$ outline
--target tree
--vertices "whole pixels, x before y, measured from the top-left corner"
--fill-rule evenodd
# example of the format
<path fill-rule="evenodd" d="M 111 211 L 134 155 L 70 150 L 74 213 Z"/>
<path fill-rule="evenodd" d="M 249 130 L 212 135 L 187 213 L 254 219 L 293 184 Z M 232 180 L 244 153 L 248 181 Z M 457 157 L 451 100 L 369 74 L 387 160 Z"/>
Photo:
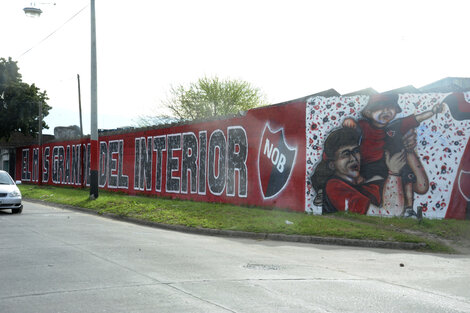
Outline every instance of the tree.
<path fill-rule="evenodd" d="M 171 98 L 165 104 L 178 120 L 190 120 L 213 117 L 217 116 L 235 114 L 265 104 L 264 98 L 259 89 L 252 86 L 247 82 L 239 80 L 220 80 L 216 77 L 211 78 L 205 77 L 192 84 L 186 89 L 182 84 L 170 89 Z"/>
<path fill-rule="evenodd" d="M 40 89 L 33 84 L 31 85 L 23 82 L 17 63 L 10 58 L 6 59 L 0 57 L 0 138 L 9 139 L 11 133 L 17 131 L 27 135 L 36 135 L 39 130 L 39 108 L 42 103 L 42 116 L 47 116 L 51 108 L 46 102 L 48 99 L 46 91 L 41 92 Z M 48 129 L 47 125 L 43 120 L 42 127 Z"/>

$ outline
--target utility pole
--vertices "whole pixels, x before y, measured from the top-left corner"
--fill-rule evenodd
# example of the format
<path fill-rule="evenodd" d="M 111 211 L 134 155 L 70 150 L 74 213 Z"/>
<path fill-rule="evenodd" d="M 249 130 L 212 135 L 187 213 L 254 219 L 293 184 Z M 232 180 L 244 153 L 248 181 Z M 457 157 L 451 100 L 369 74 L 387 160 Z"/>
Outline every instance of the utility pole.
<path fill-rule="evenodd" d="M 43 168 L 42 159 L 43 161 L 42 154 L 42 124 L 43 116 L 42 112 L 43 104 L 41 100 L 39 103 L 39 116 L 38 121 L 39 119 L 38 132 L 38 185 L 42 185 L 42 176 Z"/>
<path fill-rule="evenodd" d="M 90 139 L 91 143 L 90 166 L 90 199 L 94 199 L 98 198 L 98 182 L 99 160 L 98 132 L 97 119 L 97 66 L 96 43 L 96 33 L 95 10 L 95 0 L 91 0 L 91 134 Z"/>

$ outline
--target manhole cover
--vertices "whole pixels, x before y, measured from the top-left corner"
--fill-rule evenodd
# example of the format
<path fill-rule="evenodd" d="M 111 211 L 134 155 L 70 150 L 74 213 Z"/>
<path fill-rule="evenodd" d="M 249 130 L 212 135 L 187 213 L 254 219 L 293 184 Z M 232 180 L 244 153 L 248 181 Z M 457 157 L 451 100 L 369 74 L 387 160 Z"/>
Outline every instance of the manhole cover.
<path fill-rule="evenodd" d="M 279 265 L 267 264 L 257 264 L 249 263 L 245 265 L 244 268 L 258 270 L 280 270 L 283 268 Z"/>

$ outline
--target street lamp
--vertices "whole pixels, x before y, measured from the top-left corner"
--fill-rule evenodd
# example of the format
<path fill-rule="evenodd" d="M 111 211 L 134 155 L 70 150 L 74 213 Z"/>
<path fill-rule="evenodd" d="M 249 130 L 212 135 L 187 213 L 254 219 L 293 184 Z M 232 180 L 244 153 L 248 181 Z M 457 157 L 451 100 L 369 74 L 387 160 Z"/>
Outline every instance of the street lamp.
<path fill-rule="evenodd" d="M 95 0 L 90 0 L 91 16 L 91 130 L 90 141 L 91 145 L 90 158 L 90 199 L 94 199 L 98 198 L 98 181 L 99 159 L 98 133 L 97 118 L 97 67 L 96 44 L 96 33 L 95 10 Z M 35 3 L 31 3 L 31 6 L 23 9 L 26 15 L 33 17 L 39 17 L 43 13 L 41 9 L 36 7 Z M 39 143 L 41 149 L 42 129 L 42 110 L 40 107 L 40 111 Z"/>
<path fill-rule="evenodd" d="M 23 10 L 28 17 L 36 18 L 40 16 L 42 14 L 42 10 L 38 8 L 34 7 L 25 7 Z"/>
<path fill-rule="evenodd" d="M 31 2 L 30 5 L 30 6 L 24 8 L 23 10 L 28 17 L 34 18 L 38 18 L 44 12 L 38 7 L 37 7 L 35 2 Z M 56 3 L 51 3 L 41 2 L 37 4 L 49 4 L 56 5 Z"/>

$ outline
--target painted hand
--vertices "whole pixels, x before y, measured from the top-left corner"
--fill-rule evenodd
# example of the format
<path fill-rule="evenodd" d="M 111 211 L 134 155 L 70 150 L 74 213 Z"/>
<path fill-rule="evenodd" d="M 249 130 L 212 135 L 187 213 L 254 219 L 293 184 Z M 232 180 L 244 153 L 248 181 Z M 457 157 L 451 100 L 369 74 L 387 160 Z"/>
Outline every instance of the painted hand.
<path fill-rule="evenodd" d="M 437 103 L 439 104 L 435 104 L 432 108 L 433 115 L 434 114 L 442 113 L 442 112 L 444 108 L 444 103 Z"/>
<path fill-rule="evenodd" d="M 400 171 L 406 163 L 406 158 L 404 149 L 400 151 L 391 156 L 389 151 L 385 151 L 385 161 L 391 175 L 398 175 Z"/>

